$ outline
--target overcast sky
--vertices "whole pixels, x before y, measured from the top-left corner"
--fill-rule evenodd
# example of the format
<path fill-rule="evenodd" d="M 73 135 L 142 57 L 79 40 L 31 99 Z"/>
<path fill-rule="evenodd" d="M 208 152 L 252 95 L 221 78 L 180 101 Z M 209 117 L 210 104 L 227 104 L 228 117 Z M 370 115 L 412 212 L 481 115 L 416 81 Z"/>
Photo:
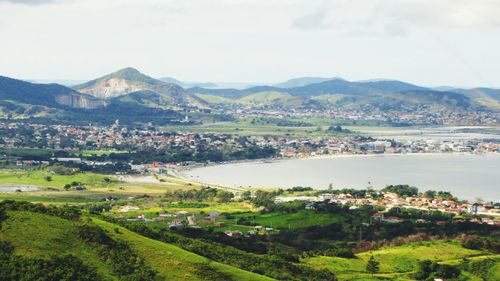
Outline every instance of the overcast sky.
<path fill-rule="evenodd" d="M 169 76 L 186 81 L 271 82 L 276 82 L 300 76 L 342 77 L 349 80 L 388 78 L 403 80 L 423 85 L 485 86 L 500 87 L 500 0 L 492 0 L 256 0 L 0 0 L 0 75 L 26 79 L 91 79 L 127 66 L 132 66 L 153 77 Z"/>

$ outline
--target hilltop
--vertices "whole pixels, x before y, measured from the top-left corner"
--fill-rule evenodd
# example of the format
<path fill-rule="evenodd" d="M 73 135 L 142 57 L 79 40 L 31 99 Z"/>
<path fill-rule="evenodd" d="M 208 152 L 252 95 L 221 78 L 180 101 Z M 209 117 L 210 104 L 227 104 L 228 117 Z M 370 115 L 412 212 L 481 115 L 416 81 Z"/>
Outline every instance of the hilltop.
<path fill-rule="evenodd" d="M 181 87 L 175 84 L 161 81 L 148 76 L 131 67 L 129 67 L 79 85 L 74 86 L 73 89 L 79 92 L 97 97 L 103 99 L 108 99 L 118 98 L 136 93 L 140 93 L 141 97 L 159 106 L 168 105 L 199 105 L 199 100 L 195 97 L 188 93 Z M 133 101 L 148 106 L 148 104 L 141 101 L 140 97 L 133 96 L 128 98 L 128 102 Z"/>

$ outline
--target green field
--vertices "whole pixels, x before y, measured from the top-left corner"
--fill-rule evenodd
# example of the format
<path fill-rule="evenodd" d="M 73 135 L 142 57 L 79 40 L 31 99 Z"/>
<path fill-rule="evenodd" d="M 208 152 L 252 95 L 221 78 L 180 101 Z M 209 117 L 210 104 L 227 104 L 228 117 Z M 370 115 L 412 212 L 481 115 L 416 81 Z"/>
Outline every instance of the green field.
<path fill-rule="evenodd" d="M 26 185 L 46 187 L 52 187 L 62 189 L 64 185 L 75 181 L 85 184 L 85 188 L 110 187 L 114 185 L 117 181 L 112 181 L 109 183 L 105 183 L 105 178 L 113 179 L 113 177 L 93 173 L 79 172 L 73 175 L 58 175 L 45 170 L 2 170 L 0 173 L 0 184 L 11 184 Z M 50 177 L 50 180 L 49 180 L 45 177 Z"/>
<path fill-rule="evenodd" d="M 362 278 L 370 278 L 365 269 L 368 259 L 373 255 L 376 260 L 380 262 L 380 273 L 376 274 L 376 278 L 386 277 L 390 280 L 412 280 L 408 275 L 415 270 L 418 262 L 425 259 L 446 263 L 460 262 L 465 258 L 473 258 L 498 257 L 498 255 L 491 255 L 486 252 L 475 250 L 465 249 L 458 242 L 452 241 L 437 241 L 435 242 L 426 242 L 412 243 L 402 246 L 388 248 L 384 248 L 373 251 L 357 254 L 355 258 L 350 259 L 337 257 L 331 257 L 321 256 L 303 259 L 303 262 L 317 269 L 324 268 L 335 272 L 341 280 L 366 280 Z"/>
<path fill-rule="evenodd" d="M 339 125 L 352 131 L 351 135 L 358 135 L 357 129 L 379 129 L 381 130 L 386 128 L 393 129 L 390 125 L 381 121 L 371 120 L 343 120 L 321 119 L 286 119 L 286 121 L 309 124 L 308 126 L 278 126 L 277 122 L 281 120 L 264 118 L 248 118 L 234 121 L 211 123 L 205 123 L 201 125 L 185 126 L 173 126 L 163 127 L 163 129 L 175 131 L 199 133 L 215 133 L 234 134 L 250 136 L 287 136 L 302 137 L 346 135 L 342 133 L 327 131 L 328 126 L 334 126 Z"/>
<path fill-rule="evenodd" d="M 192 213 L 207 213 L 212 211 L 216 211 L 220 213 L 249 212 L 252 207 L 247 204 L 239 202 L 220 203 L 214 202 L 205 202 L 208 206 L 199 208 L 189 207 L 180 207 L 176 204 L 171 204 L 167 202 L 158 203 L 155 201 L 150 203 L 153 206 L 145 206 L 143 204 L 143 209 L 136 211 L 130 211 L 126 213 L 120 213 L 119 211 L 120 207 L 117 207 L 111 210 L 111 214 L 116 215 L 116 214 L 129 216 L 134 217 L 140 214 L 144 214 L 148 217 L 155 217 L 157 213 L 161 213 L 165 210 L 169 212 L 184 211 Z"/>
<path fill-rule="evenodd" d="M 290 228 L 292 229 L 313 226 L 319 226 L 342 222 L 342 216 L 329 213 L 319 213 L 312 210 L 301 210 L 294 213 L 270 213 L 266 214 L 256 213 L 251 213 L 233 214 L 237 218 L 245 217 L 257 225 L 260 225 L 265 227 L 282 228 Z"/>

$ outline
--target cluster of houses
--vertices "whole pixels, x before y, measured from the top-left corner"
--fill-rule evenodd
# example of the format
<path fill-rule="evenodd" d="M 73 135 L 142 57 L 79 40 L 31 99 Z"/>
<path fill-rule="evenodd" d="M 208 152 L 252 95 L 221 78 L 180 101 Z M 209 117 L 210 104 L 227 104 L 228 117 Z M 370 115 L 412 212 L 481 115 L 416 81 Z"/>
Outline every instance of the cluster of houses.
<path fill-rule="evenodd" d="M 118 153 L 120 149 L 134 150 L 147 149 L 168 149 L 175 148 L 196 150 L 201 149 L 205 150 L 226 147 L 240 148 L 253 145 L 261 147 L 272 147 L 276 149 L 279 157 L 304 157 L 320 155 L 383 153 L 411 153 L 464 152 L 484 153 L 489 152 L 500 152 L 500 142 L 492 140 L 465 140 L 457 139 L 445 140 L 435 139 L 409 140 L 379 139 L 349 136 L 343 136 L 333 137 L 329 136 L 303 137 L 299 138 L 287 136 L 245 136 L 225 134 L 205 133 L 177 133 L 160 131 L 152 127 L 137 128 L 131 129 L 115 125 L 106 127 L 94 126 L 74 126 L 7 123 L 8 124 L 0 124 L 0 129 L 6 129 L 13 130 L 13 133 L 0 136 L 0 147 L 14 148 L 21 147 L 84 150 L 114 150 Z M 158 163 L 157 167 L 152 163 L 150 168 L 160 169 L 166 163 Z M 86 160 L 74 158 L 66 161 L 82 162 Z M 143 166 L 133 166 L 132 169 L 143 169 Z M 28 127 L 32 134 L 24 134 Z M 99 165 L 99 162 L 85 163 L 92 165 Z M 28 165 L 36 162 L 19 162 Z M 56 160 L 65 161 L 62 157 Z M 15 133 L 17 128 L 20 133 Z"/>
<path fill-rule="evenodd" d="M 373 198 L 368 194 L 363 198 L 357 198 L 349 194 L 323 194 L 316 196 L 291 196 L 275 197 L 275 203 L 298 201 L 307 201 L 311 202 L 304 207 L 307 209 L 314 209 L 314 202 L 326 202 L 342 204 L 348 204 L 353 208 L 363 205 L 372 205 L 385 207 L 386 210 L 397 207 L 402 208 L 410 208 L 431 211 L 438 211 L 458 214 L 465 213 L 481 215 L 469 221 L 476 223 L 486 223 L 492 225 L 500 225 L 500 203 L 461 203 L 457 202 L 452 199 L 434 198 L 430 198 L 423 194 L 416 196 L 403 197 L 393 192 L 381 192 L 382 198 Z M 390 223 L 395 223 L 402 222 L 398 217 L 384 217 L 382 212 L 375 215 L 374 219 Z M 417 223 L 422 223 L 422 221 L 417 221 Z"/>
<path fill-rule="evenodd" d="M 231 230 L 231 225 L 229 225 L 224 221 L 225 216 L 215 211 L 208 212 L 207 214 L 197 214 L 188 212 L 183 210 L 172 212 L 163 209 L 163 212 L 155 214 L 154 217 L 141 213 L 133 217 L 128 217 L 126 221 L 166 223 L 170 228 L 182 228 L 186 227 L 195 228 L 207 227 L 220 228 L 224 229 L 223 233 L 228 236 L 233 237 L 238 237 L 244 235 L 267 235 L 273 231 L 273 228 L 260 226 L 248 227 L 248 231 L 243 232 L 238 230 Z M 121 213 L 126 213 L 131 212 L 138 213 L 142 208 L 132 205 L 127 205 L 122 207 L 118 211 Z"/>
<path fill-rule="evenodd" d="M 219 112 L 232 115 L 240 119 L 245 119 L 251 117 L 260 118 L 264 117 L 279 118 L 308 119 L 327 119 L 356 121 L 361 120 L 371 120 L 394 123 L 411 124 L 453 125 L 457 124 L 470 125 L 498 124 L 498 120 L 500 120 L 500 114 L 495 112 L 475 111 L 464 111 L 450 110 L 443 106 L 438 108 L 423 104 L 407 105 L 398 109 L 388 110 L 369 103 L 356 107 L 328 106 L 321 108 L 307 106 L 290 108 L 281 106 L 281 103 L 271 104 L 252 103 L 248 104 L 242 104 L 218 105 Z"/>

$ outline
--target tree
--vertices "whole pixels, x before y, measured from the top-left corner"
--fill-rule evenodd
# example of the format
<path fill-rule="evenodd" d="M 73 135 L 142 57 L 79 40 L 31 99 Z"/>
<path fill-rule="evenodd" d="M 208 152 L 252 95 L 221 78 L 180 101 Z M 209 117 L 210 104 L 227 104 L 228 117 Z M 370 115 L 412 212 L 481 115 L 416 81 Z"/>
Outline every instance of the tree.
<path fill-rule="evenodd" d="M 373 254 L 368 261 L 366 267 L 366 271 L 372 274 L 379 272 L 379 262 L 374 259 Z"/>
<path fill-rule="evenodd" d="M 218 191 L 217 194 L 218 201 L 222 203 L 226 203 L 231 201 L 231 200 L 234 196 L 234 194 L 230 192 L 226 191 Z"/>
<path fill-rule="evenodd" d="M 252 191 L 244 191 L 241 195 L 241 199 L 246 200 L 250 200 L 252 195 L 251 192 Z"/>

